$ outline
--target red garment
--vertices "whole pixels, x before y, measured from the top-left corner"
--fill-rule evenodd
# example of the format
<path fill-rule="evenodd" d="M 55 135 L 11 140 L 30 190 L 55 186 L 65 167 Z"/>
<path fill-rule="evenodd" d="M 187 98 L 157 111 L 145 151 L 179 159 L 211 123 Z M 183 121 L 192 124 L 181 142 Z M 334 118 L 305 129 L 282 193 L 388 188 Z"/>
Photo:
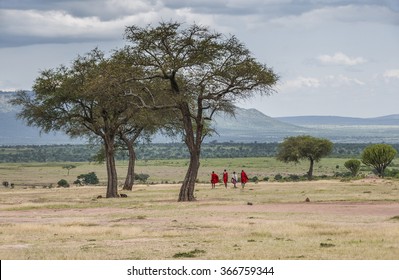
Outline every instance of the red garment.
<path fill-rule="evenodd" d="M 216 173 L 212 173 L 211 176 L 211 183 L 214 184 L 218 183 L 219 182 L 219 178 L 217 174 Z"/>
<path fill-rule="evenodd" d="M 246 183 L 248 182 L 248 178 L 246 173 L 243 171 L 241 173 L 241 183 L 245 184 Z"/>
<path fill-rule="evenodd" d="M 228 180 L 228 174 L 229 173 L 225 172 L 223 174 L 223 180 L 224 184 L 226 184 Z"/>

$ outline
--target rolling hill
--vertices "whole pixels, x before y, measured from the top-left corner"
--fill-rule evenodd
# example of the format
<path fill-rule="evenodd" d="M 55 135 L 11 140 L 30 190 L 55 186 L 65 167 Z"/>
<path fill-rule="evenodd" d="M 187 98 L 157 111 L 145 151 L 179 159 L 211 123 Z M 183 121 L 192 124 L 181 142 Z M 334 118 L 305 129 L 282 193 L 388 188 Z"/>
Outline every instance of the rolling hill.
<path fill-rule="evenodd" d="M 221 114 L 216 116 L 212 125 L 217 132 L 205 141 L 232 142 L 280 142 L 286 137 L 306 134 L 318 137 L 327 138 L 334 142 L 345 143 L 399 143 L 399 115 L 393 115 L 367 119 L 359 118 L 351 118 L 332 116 L 316 116 L 272 118 L 255 109 L 246 109 L 238 108 L 235 117 Z M 80 144 L 85 142 L 81 139 L 70 139 L 67 135 L 60 133 L 41 134 L 38 128 L 26 126 L 24 122 L 16 118 L 18 108 L 11 106 L 8 102 L 14 92 L 0 92 L 0 145 L 36 145 L 59 144 Z M 156 142 L 171 142 L 171 139 L 158 135 L 152 140 Z"/>

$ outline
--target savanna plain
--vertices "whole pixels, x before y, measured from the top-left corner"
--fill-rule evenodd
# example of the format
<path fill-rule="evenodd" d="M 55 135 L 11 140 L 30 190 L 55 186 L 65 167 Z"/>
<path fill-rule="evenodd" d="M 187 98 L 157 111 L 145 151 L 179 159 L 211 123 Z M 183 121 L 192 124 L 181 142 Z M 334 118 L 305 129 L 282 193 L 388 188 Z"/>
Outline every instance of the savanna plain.
<path fill-rule="evenodd" d="M 362 178 L 344 180 L 331 178 L 332 173 L 343 170 L 344 159 L 325 158 L 315 166 L 315 175 L 321 177 L 313 181 L 281 182 L 273 180 L 274 174 L 304 174 L 307 169 L 307 162 L 298 165 L 280 163 L 271 158 L 245 158 L 241 159 L 202 159 L 195 202 L 177 202 L 180 184 L 187 167 L 187 160 L 154 160 L 138 162 L 136 172 L 150 174 L 147 184 L 136 184 L 132 191 L 119 191 L 128 197 L 109 199 L 104 198 L 106 173 L 103 165 L 84 163 L 73 163 L 77 167 L 68 171 L 62 167 L 66 163 L 50 163 L 0 164 L 0 179 L 13 182 L 14 188 L 0 187 L 0 259 L 80 259 L 154 259 L 226 259 L 341 260 L 392 260 L 399 260 L 399 179 L 379 179 L 364 169 Z M 258 176 L 259 182 L 249 182 L 245 187 L 234 189 L 230 182 L 227 189 L 221 184 L 212 190 L 209 181 L 211 171 L 221 174 L 224 168 L 229 172 L 245 170 L 250 178 Z M 72 183 L 79 174 L 94 171 L 100 180 L 99 186 L 71 186 L 67 188 L 56 188 L 56 182 L 63 178 Z M 128 163 L 121 160 L 118 164 L 119 179 L 122 184 Z"/>

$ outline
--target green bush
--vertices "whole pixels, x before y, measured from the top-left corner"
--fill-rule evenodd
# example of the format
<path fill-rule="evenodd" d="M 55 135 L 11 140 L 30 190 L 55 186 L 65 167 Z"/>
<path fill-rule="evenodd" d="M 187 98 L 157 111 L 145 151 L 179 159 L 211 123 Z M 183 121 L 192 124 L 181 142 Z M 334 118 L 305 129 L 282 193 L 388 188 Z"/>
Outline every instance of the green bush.
<path fill-rule="evenodd" d="M 347 168 L 351 173 L 353 177 L 356 177 L 360 169 L 361 162 L 359 160 L 355 159 L 353 159 L 346 161 L 344 164 L 345 168 Z"/>
<path fill-rule="evenodd" d="M 250 181 L 253 182 L 258 182 L 259 180 L 257 176 L 255 176 L 251 178 Z"/>
<path fill-rule="evenodd" d="M 385 172 L 385 176 L 395 178 L 399 178 L 399 169 L 387 169 Z"/>
<path fill-rule="evenodd" d="M 70 186 L 68 182 L 64 179 L 62 179 L 57 182 L 58 187 L 62 187 L 67 188 Z"/>
<path fill-rule="evenodd" d="M 137 180 L 141 182 L 145 183 L 150 176 L 147 174 L 142 174 L 144 173 L 136 174 L 135 172 L 134 176 L 135 180 Z"/>
<path fill-rule="evenodd" d="M 99 180 L 95 172 L 89 172 L 91 173 L 83 174 L 77 176 L 77 179 L 79 179 L 74 182 L 75 184 L 84 185 L 90 185 L 90 184 L 94 185 L 99 183 Z"/>
<path fill-rule="evenodd" d="M 287 181 L 300 181 L 301 179 L 301 177 L 297 175 L 293 174 L 290 174 L 287 179 L 289 180 Z"/>

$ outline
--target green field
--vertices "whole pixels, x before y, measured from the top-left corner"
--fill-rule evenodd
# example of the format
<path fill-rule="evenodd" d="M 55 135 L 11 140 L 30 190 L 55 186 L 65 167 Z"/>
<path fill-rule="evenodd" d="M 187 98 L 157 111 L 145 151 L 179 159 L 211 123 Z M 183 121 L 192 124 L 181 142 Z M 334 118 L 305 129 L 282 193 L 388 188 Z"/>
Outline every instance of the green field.
<path fill-rule="evenodd" d="M 79 162 L 51 162 L 41 163 L 34 162 L 30 163 L 0 163 L 0 180 L 14 183 L 15 186 L 30 187 L 35 186 L 39 187 L 52 185 L 55 186 L 60 179 L 65 179 L 70 183 L 74 182 L 78 175 L 90 172 L 95 172 L 99 178 L 102 185 L 106 183 L 106 169 L 104 164 L 87 163 Z M 271 157 L 257 157 L 255 158 L 246 158 L 224 159 L 213 158 L 209 159 L 202 159 L 198 179 L 202 183 L 209 182 L 211 171 L 221 174 L 225 168 L 230 174 L 234 171 L 239 172 L 244 169 L 250 178 L 257 177 L 261 180 L 268 176 L 271 181 L 277 173 L 286 176 L 290 174 L 305 175 L 309 167 L 307 161 L 296 164 L 292 163 L 288 164 L 280 162 Z M 189 162 L 187 159 L 175 159 L 173 160 L 138 160 L 136 166 L 136 173 L 143 173 L 149 175 L 148 183 L 178 183 L 183 179 Z M 333 176 L 335 172 L 347 172 L 344 164 L 347 159 L 341 158 L 326 158 L 315 164 L 314 171 L 314 176 Z M 118 179 L 122 185 L 127 169 L 127 161 L 117 161 Z M 77 167 L 70 170 L 69 176 L 67 170 L 62 167 L 68 164 L 72 164 Z M 369 174 L 371 170 L 363 165 L 362 170 L 362 174 Z M 394 161 L 392 166 L 397 166 Z"/>
<path fill-rule="evenodd" d="M 296 165 L 287 165 L 270 158 L 246 158 L 242 159 L 203 159 L 201 163 L 199 182 L 196 187 L 197 202 L 177 202 L 180 181 L 187 167 L 187 160 L 170 160 L 138 161 L 137 172 L 150 174 L 149 184 L 136 185 L 131 192 L 119 191 L 128 194 L 127 198 L 107 199 L 98 197 L 105 195 L 105 166 L 83 163 L 74 163 L 77 167 L 67 176 L 67 170 L 62 168 L 65 163 L 0 164 L 0 178 L 14 183 L 14 189 L 1 187 L 0 192 L 0 259 L 289 259 L 399 259 L 399 181 L 395 179 L 380 179 L 372 176 L 369 170 L 364 169 L 362 179 L 344 181 L 337 179 L 291 182 L 276 182 L 271 178 L 276 174 L 304 174 L 307 170 L 307 163 Z M 221 184 L 214 190 L 210 189 L 209 175 L 212 170 L 221 173 L 225 167 L 229 171 L 245 169 L 250 177 L 270 177 L 270 181 L 251 182 L 243 189 L 224 188 Z M 72 181 L 78 174 L 95 171 L 100 179 L 100 186 L 56 188 L 56 182 L 63 178 Z M 343 159 L 324 159 L 315 167 L 316 175 L 331 175 L 338 170 L 344 171 Z M 127 163 L 120 161 L 118 167 L 121 184 Z"/>

